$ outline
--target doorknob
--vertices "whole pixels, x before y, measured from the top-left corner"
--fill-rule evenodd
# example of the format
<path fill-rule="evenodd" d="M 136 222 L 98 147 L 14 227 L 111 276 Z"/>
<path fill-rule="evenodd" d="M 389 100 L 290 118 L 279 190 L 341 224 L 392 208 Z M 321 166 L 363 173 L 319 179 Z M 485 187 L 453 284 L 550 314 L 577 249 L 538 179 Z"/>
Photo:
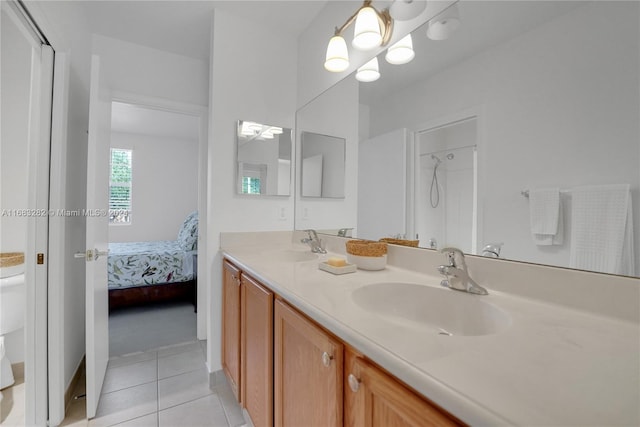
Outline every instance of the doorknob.
<path fill-rule="evenodd" d="M 96 248 L 97 249 L 89 249 L 85 252 L 78 252 L 74 254 L 74 258 L 84 258 L 88 261 L 99 260 L 97 259 L 101 256 L 107 256 L 109 252 L 109 250 L 103 251 L 101 251 Z"/>
<path fill-rule="evenodd" d="M 74 258 L 85 258 L 87 262 L 88 261 L 92 261 L 93 259 L 93 250 L 89 249 L 85 251 L 87 252 L 77 252 L 74 254 Z"/>

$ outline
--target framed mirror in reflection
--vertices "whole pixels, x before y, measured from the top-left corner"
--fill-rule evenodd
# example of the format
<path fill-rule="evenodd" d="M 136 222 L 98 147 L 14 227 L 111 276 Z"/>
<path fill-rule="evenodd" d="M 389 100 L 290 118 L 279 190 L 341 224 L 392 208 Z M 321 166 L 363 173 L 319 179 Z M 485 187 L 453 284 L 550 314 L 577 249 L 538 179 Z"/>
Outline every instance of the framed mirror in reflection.
<path fill-rule="evenodd" d="M 336 108 L 358 109 L 356 122 L 349 113 L 349 124 L 357 134 L 357 214 L 318 223 L 296 217 L 296 228 L 338 229 L 353 226 L 353 236 L 374 239 L 391 236 L 419 239 L 421 247 L 438 249 L 450 245 L 462 247 L 466 253 L 636 277 L 640 274 L 640 91 L 640 27 L 638 2 L 542 1 L 458 1 L 460 25 L 447 39 L 435 41 L 426 37 L 426 24 L 412 33 L 415 58 L 406 65 L 391 65 L 384 60 L 384 53 L 378 57 L 380 80 L 360 84 L 351 74 L 299 111 L 309 125 L 309 110 L 328 103 L 323 99 L 350 92 L 351 100 L 331 104 Z M 539 207 L 553 213 L 543 219 L 554 231 L 550 239 L 539 239 Z M 324 219 L 341 206 L 322 206 Z M 540 205 L 540 196 L 550 192 L 552 203 Z M 605 33 L 594 30 L 605 23 L 616 23 Z M 328 110 L 334 119 L 340 111 Z M 345 90 L 355 84 L 358 90 Z"/>
<path fill-rule="evenodd" d="M 301 136 L 301 197 L 344 198 L 345 178 L 345 146 L 346 142 L 344 138 L 302 131 Z"/>
<path fill-rule="evenodd" d="M 290 196 L 291 189 L 292 130 L 287 128 L 264 124 L 252 121 L 240 120 L 237 123 L 236 139 L 237 153 L 237 194 L 272 196 Z"/>

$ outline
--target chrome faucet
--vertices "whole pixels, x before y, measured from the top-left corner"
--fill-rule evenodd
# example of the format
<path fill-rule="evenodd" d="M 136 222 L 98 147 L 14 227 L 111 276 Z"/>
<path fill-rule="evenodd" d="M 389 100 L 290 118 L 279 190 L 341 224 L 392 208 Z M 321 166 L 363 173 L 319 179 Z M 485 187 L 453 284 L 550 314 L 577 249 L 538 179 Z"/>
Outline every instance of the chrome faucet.
<path fill-rule="evenodd" d="M 315 253 L 326 254 L 327 252 L 321 245 L 321 241 L 318 236 L 315 230 L 311 229 L 303 230 L 308 233 L 308 237 L 301 239 L 301 242 L 307 244 L 311 247 L 311 252 Z"/>
<path fill-rule="evenodd" d="M 440 265 L 437 270 L 447 278 L 441 281 L 441 285 L 453 289 L 479 295 L 487 295 L 488 291 L 477 283 L 469 276 L 463 252 L 456 248 L 448 247 L 441 250 L 447 257 L 448 265 Z"/>

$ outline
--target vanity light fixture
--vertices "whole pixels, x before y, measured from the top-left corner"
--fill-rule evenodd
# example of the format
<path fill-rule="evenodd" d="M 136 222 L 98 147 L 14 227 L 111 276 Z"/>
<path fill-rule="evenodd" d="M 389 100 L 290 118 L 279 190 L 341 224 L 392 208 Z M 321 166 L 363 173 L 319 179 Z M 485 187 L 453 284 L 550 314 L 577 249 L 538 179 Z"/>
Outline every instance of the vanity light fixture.
<path fill-rule="evenodd" d="M 451 36 L 452 33 L 459 27 L 461 23 L 457 4 L 453 4 L 438 15 L 430 20 L 429 20 L 426 34 L 429 39 L 434 40 L 444 40 Z"/>
<path fill-rule="evenodd" d="M 415 53 L 413 49 L 412 36 L 409 34 L 388 48 L 385 57 L 386 61 L 391 64 L 398 65 L 405 64 L 411 61 L 415 57 Z"/>
<path fill-rule="evenodd" d="M 365 82 L 372 82 L 376 80 L 380 77 L 378 62 L 377 57 L 374 58 L 359 68 L 358 69 L 355 77 L 358 81 Z"/>
<path fill-rule="evenodd" d="M 340 28 L 336 27 L 334 35 L 330 40 L 327 48 L 325 64 L 325 69 L 332 72 L 340 72 L 346 70 L 349 65 L 348 52 L 346 44 L 342 35 L 346 28 L 350 25 L 355 22 L 354 35 L 352 46 L 360 50 L 369 50 L 381 46 L 385 46 L 390 40 L 393 28 L 393 21 L 387 8 L 380 12 L 371 5 L 372 0 L 364 0 L 363 4 Z"/>

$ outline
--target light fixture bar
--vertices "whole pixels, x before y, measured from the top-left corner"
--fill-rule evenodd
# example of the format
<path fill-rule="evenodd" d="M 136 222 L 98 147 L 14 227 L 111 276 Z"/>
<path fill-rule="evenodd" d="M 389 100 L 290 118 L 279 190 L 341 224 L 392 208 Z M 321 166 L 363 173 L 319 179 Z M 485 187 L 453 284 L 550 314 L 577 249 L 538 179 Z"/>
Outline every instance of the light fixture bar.
<path fill-rule="evenodd" d="M 380 24 L 382 39 L 381 46 L 386 46 L 391 38 L 393 30 L 393 19 L 392 19 L 388 9 L 385 9 L 381 12 L 371 6 L 372 0 L 364 0 L 363 5 L 354 12 L 341 27 L 336 27 L 334 35 L 338 36 L 342 36 L 343 32 L 355 21 L 361 9 L 367 7 L 371 7 L 376 13 L 376 15 Z"/>

